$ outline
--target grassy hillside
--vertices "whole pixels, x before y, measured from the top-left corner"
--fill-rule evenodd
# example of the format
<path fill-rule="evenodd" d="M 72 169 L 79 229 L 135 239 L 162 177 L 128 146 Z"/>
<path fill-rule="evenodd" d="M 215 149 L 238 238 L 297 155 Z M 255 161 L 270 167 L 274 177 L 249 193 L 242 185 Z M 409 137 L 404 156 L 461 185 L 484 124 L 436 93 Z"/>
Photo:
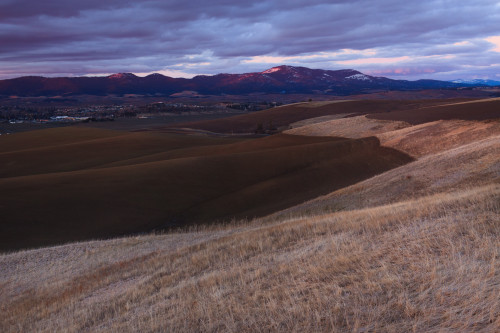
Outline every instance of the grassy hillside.
<path fill-rule="evenodd" d="M 181 234 L 137 237 L 69 245 L 1 256 L 0 329 L 4 332 L 33 331 L 209 331 L 251 332 L 258 331 L 331 331 L 436 332 L 440 331 L 493 332 L 500 330 L 499 280 L 500 188 L 498 184 L 420 198 L 389 205 L 359 210 L 292 219 L 283 222 L 260 225 L 256 222 L 246 226 Z"/>
<path fill-rule="evenodd" d="M 329 120 L 311 124 L 285 131 L 286 134 L 311 136 L 326 136 L 350 138 L 360 138 L 374 136 L 378 138 L 383 146 L 390 147 L 407 153 L 414 157 L 421 157 L 426 155 L 440 152 L 494 136 L 500 135 L 500 108 L 498 114 L 499 119 L 491 119 L 480 121 L 456 120 L 437 120 L 413 126 L 404 121 L 382 120 L 367 118 L 367 116 L 359 116 L 341 119 Z"/>
<path fill-rule="evenodd" d="M 417 158 L 431 154 L 440 152 L 500 135 L 500 110 L 499 108 L 498 119 L 491 119 L 480 121 L 454 120 L 442 120 L 434 121 L 397 130 L 384 132 L 376 135 L 384 146 L 391 147 L 409 154 Z"/>
<path fill-rule="evenodd" d="M 321 121 L 285 131 L 286 134 L 313 136 L 335 136 L 349 138 L 360 138 L 378 135 L 379 134 L 404 128 L 410 126 L 407 122 L 401 121 L 370 119 L 365 115 L 357 116 L 331 120 Z"/>

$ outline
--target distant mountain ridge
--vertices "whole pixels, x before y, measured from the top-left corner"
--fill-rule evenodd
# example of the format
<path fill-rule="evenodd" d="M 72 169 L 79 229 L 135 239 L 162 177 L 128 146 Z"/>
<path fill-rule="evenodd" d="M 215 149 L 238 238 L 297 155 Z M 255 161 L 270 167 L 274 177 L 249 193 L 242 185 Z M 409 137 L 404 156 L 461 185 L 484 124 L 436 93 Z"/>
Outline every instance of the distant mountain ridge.
<path fill-rule="evenodd" d="M 415 81 L 399 80 L 367 75 L 353 69 L 333 70 L 314 69 L 282 65 L 260 72 L 237 74 L 219 74 L 211 76 L 201 75 L 190 79 L 174 78 L 155 73 L 144 77 L 139 77 L 131 73 L 119 73 L 104 77 L 67 77 L 49 78 L 37 76 L 29 76 L 11 79 L 0 80 L 0 95 L 7 96 L 35 96 L 86 95 L 130 94 L 157 95 L 166 96 L 188 90 L 210 95 L 264 93 L 322 93 L 336 95 L 345 95 L 383 90 L 413 90 L 466 87 L 472 84 L 432 80 L 419 80 Z"/>
<path fill-rule="evenodd" d="M 459 79 L 451 81 L 450 82 L 462 84 L 476 85 L 489 86 L 500 86 L 500 81 L 485 79 L 469 79 L 471 80 L 463 79 Z"/>

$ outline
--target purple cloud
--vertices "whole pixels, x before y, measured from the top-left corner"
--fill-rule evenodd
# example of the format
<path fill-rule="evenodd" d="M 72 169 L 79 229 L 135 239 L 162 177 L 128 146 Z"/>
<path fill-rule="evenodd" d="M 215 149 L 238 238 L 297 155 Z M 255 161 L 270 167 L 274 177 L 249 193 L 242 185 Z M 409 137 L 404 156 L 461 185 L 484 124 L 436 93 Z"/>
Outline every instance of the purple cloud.
<path fill-rule="evenodd" d="M 0 4 L 0 79 L 30 74 L 55 76 L 64 75 L 106 74 L 116 72 L 132 72 L 143 73 L 167 71 L 187 76 L 225 72 L 261 71 L 271 66 L 284 63 L 324 69 L 338 69 L 349 67 L 370 73 L 412 79 L 423 78 L 494 77 L 500 74 L 500 55 L 490 37 L 499 36 L 500 6 L 497 1 L 483 0 L 468 2 L 425 0 L 408 4 L 397 0 L 315 1 L 295 0 L 285 2 L 275 1 L 235 2 L 231 0 L 193 1 L 170 0 L 127 1 L 119 0 L 70 2 L 63 0 L 36 1 L 32 0 L 4 0 Z M 391 64 L 391 59 L 405 59 Z M 370 59 L 379 59 L 370 64 Z M 259 63 L 258 59 L 268 59 Z"/>

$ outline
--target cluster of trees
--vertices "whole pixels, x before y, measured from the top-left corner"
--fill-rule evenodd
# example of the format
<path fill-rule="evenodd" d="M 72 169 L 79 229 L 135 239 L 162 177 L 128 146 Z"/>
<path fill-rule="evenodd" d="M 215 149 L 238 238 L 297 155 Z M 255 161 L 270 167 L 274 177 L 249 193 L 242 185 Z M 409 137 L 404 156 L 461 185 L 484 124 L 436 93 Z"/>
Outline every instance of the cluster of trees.
<path fill-rule="evenodd" d="M 277 106 L 282 105 L 282 103 L 280 102 L 270 102 L 265 101 L 261 102 L 255 102 L 235 103 L 231 103 L 227 105 L 228 108 L 245 111 L 258 111 L 263 110 Z"/>
<path fill-rule="evenodd" d="M 277 132 L 278 131 L 277 126 L 276 128 L 271 120 L 265 123 L 259 123 L 256 125 L 255 134 L 273 134 Z"/>
<path fill-rule="evenodd" d="M 191 105 L 179 103 L 169 103 L 157 102 L 138 107 L 134 110 L 138 113 L 158 113 L 165 112 L 178 113 L 195 111 L 198 112 L 214 111 L 220 109 L 220 107 L 213 105 Z"/>

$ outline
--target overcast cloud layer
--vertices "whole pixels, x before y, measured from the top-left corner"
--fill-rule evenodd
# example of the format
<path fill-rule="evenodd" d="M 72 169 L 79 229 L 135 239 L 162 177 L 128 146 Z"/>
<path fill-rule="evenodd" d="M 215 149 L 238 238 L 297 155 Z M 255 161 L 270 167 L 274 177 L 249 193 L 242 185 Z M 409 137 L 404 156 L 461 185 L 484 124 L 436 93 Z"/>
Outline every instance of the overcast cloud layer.
<path fill-rule="evenodd" d="M 166 0 L 127 1 L 123 0 L 89 0 L 81 1 L 59 0 L 0 0 L 0 78 L 34 75 L 57 76 L 98 75 L 122 72 L 147 73 L 158 72 L 175 77 L 190 77 L 197 74 L 236 73 L 259 71 L 278 65 L 284 64 L 326 69 L 354 68 L 368 74 L 407 79 L 430 78 L 438 79 L 481 78 L 500 79 L 500 2 L 487 0 L 426 0 L 407 2 L 399 0 L 334 0 L 328 1 L 306 0 L 237 2 L 233 0 Z"/>

